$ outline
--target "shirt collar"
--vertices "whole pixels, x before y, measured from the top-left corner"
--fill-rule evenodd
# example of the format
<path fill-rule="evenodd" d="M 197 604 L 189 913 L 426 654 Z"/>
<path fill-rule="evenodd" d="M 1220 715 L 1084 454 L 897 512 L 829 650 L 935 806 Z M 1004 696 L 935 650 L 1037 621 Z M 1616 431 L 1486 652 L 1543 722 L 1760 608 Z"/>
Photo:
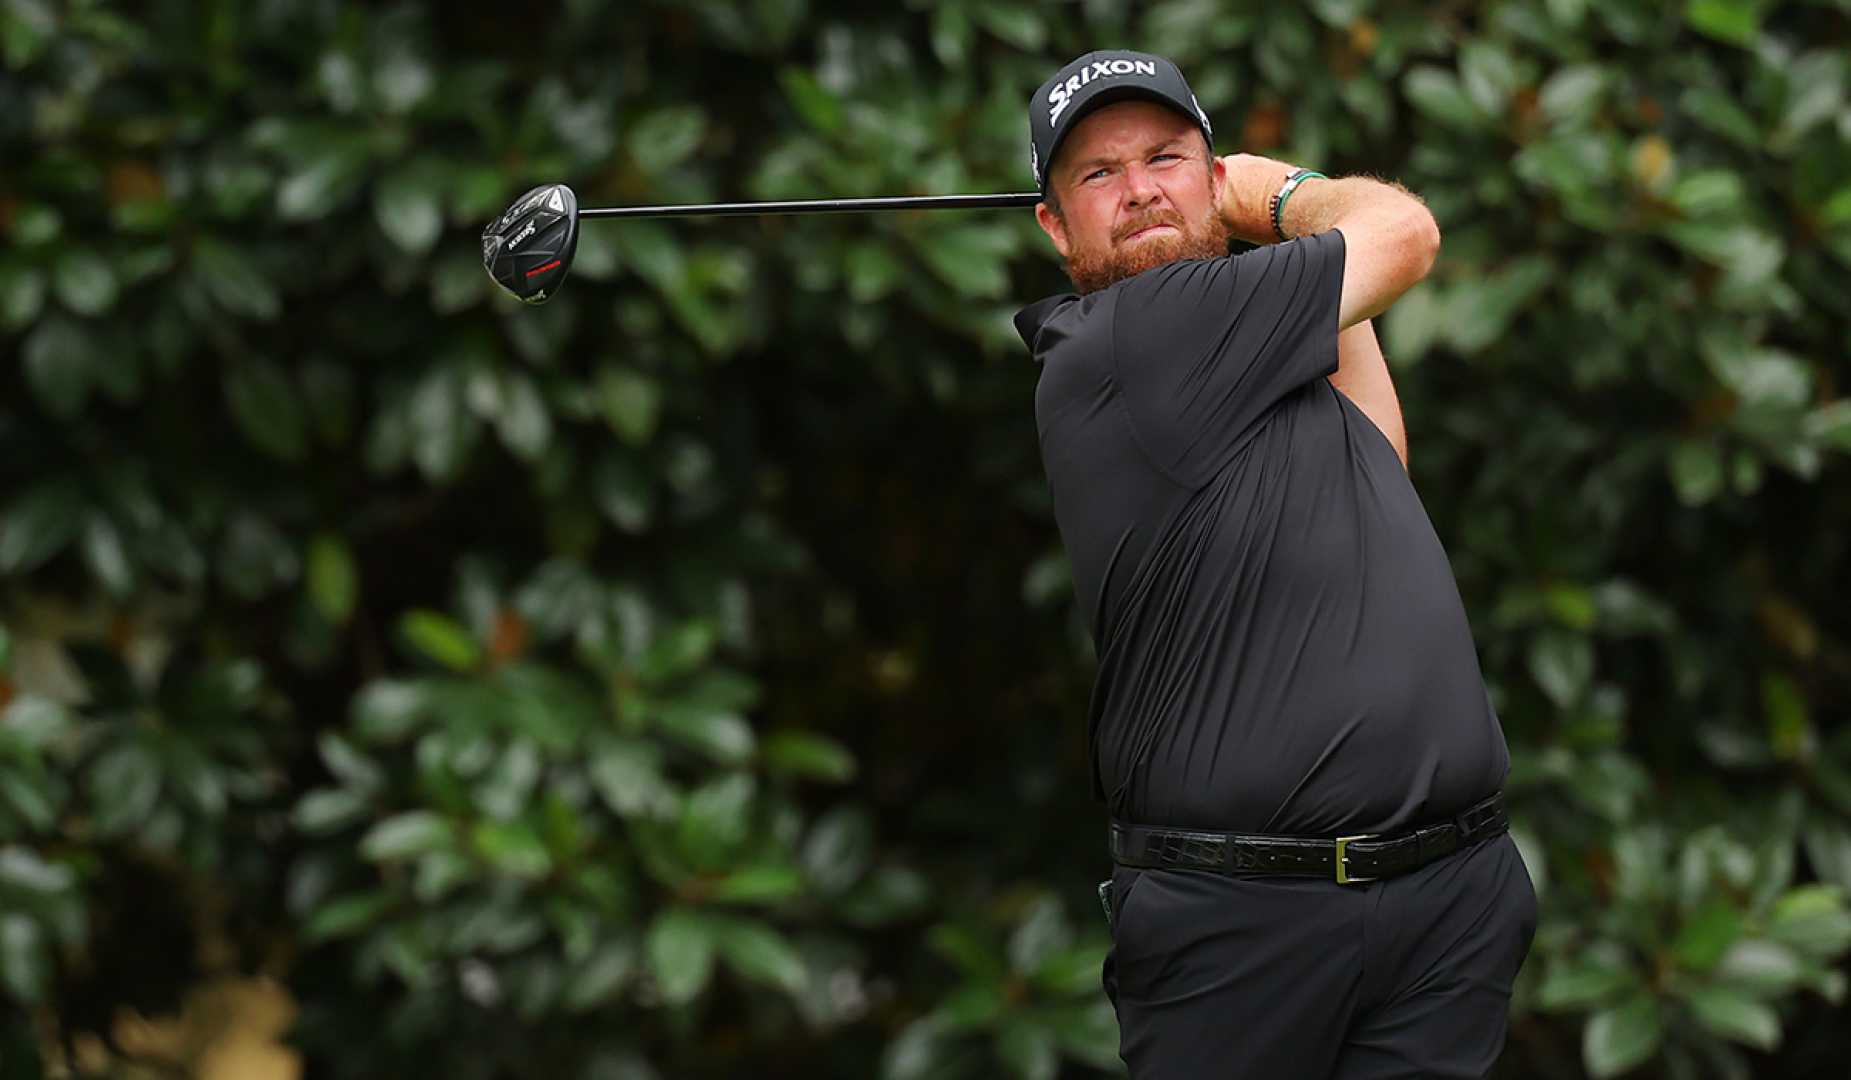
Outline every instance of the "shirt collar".
<path fill-rule="evenodd" d="M 1036 344 L 1042 328 L 1054 311 L 1066 303 L 1078 299 L 1075 294 L 1067 293 L 1044 298 L 1020 310 L 1014 317 L 1014 325 L 1036 362 L 1040 362 L 1043 358 Z"/>

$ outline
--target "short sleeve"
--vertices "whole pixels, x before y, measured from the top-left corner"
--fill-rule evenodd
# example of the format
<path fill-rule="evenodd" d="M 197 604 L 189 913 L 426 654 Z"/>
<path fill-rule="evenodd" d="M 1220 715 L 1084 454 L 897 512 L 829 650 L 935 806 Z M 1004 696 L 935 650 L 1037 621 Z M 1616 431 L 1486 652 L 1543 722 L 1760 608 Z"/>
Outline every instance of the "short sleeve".
<path fill-rule="evenodd" d="M 1180 480 L 1195 484 L 1218 472 L 1263 417 L 1287 395 L 1335 371 L 1345 243 L 1340 231 L 1330 231 L 1218 259 L 1179 261 L 1127 280 L 1120 286 L 1113 318 L 1112 344 L 1115 375 L 1140 440 L 1159 466 Z"/>

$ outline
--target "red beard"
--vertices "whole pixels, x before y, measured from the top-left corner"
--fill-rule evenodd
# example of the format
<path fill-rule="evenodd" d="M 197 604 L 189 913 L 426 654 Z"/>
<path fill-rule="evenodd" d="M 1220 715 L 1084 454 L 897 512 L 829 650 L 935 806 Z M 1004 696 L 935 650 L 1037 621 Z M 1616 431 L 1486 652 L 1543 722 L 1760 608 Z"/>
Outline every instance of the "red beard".
<path fill-rule="evenodd" d="M 1229 229 L 1212 208 L 1192 229 L 1175 210 L 1156 211 L 1143 215 L 1124 226 L 1113 236 L 1111 245 L 1101 250 L 1074 248 L 1067 259 L 1067 272 L 1079 293 L 1087 294 L 1132 276 L 1179 259 L 1216 258 L 1228 254 Z M 1140 230 L 1159 224 L 1172 225 L 1178 230 L 1127 244 L 1124 240 Z"/>

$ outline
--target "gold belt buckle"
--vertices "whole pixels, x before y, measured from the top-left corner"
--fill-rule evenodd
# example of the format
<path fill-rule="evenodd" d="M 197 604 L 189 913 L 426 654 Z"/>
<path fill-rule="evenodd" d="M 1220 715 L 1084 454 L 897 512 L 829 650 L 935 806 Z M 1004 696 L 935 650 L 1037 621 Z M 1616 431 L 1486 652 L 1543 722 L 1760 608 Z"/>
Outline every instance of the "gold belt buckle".
<path fill-rule="evenodd" d="M 1373 881 L 1378 879 L 1372 877 L 1353 876 L 1349 874 L 1347 866 L 1347 845 L 1353 841 L 1373 839 L 1379 834 L 1360 834 L 1335 838 L 1335 879 L 1337 883 L 1346 885 Z"/>

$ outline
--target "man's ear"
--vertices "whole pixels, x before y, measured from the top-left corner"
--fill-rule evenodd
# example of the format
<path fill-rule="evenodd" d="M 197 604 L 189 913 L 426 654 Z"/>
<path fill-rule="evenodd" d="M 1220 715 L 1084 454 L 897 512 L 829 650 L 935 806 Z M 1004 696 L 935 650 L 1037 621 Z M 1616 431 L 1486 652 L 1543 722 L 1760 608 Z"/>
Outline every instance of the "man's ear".
<path fill-rule="evenodd" d="M 1070 249 L 1064 221 L 1061 216 L 1056 214 L 1045 201 L 1036 204 L 1035 211 L 1038 224 L 1050 239 L 1063 259 L 1069 257 Z"/>

